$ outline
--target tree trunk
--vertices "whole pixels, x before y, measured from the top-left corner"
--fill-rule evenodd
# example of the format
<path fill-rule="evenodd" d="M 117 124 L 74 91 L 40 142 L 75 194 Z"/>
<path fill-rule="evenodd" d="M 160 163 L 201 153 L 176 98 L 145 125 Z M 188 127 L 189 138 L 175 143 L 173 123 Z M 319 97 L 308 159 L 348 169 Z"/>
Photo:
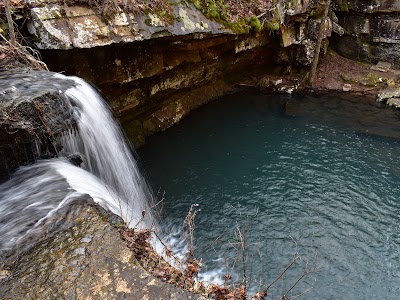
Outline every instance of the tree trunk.
<path fill-rule="evenodd" d="M 331 0 L 326 0 L 325 7 L 319 30 L 319 32 L 313 62 L 308 80 L 308 82 L 311 86 L 313 83 L 316 72 L 317 67 L 319 60 L 320 49 L 321 47 L 323 35 L 323 31 L 325 23 L 327 19 L 327 16 L 329 11 Z"/>
<path fill-rule="evenodd" d="M 14 26 L 11 14 L 10 7 L 10 0 L 5 0 L 5 8 L 6 14 L 9 30 L 9 38 L 10 42 L 14 47 L 16 43 L 15 35 Z"/>

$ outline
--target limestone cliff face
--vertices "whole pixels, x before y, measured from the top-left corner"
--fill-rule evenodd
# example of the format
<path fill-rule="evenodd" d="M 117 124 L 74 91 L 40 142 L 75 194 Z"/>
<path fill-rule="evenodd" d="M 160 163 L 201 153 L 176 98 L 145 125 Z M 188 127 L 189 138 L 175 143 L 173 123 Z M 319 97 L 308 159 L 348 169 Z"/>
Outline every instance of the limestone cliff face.
<path fill-rule="evenodd" d="M 61 49 L 90 48 L 118 43 L 128 43 L 164 37 L 195 35 L 199 38 L 209 35 L 234 34 L 233 30 L 238 27 L 226 21 L 221 22 L 221 16 L 217 10 L 207 14 L 208 18 L 190 1 L 171 2 L 170 10 L 165 17 L 166 12 L 153 12 L 131 13 L 120 8 L 107 18 L 100 16 L 95 9 L 82 5 L 75 6 L 61 5 L 58 0 L 27 0 L 30 7 L 31 19 L 28 25 L 29 30 L 36 38 L 36 45 L 42 49 Z M 380 60 L 389 61 L 397 65 L 399 64 L 400 18 L 400 2 L 396 0 L 358 0 L 350 1 L 334 0 L 329 14 L 330 18 L 324 24 L 324 38 L 330 38 L 332 31 L 336 33 L 331 40 L 331 45 L 340 53 L 351 58 L 375 63 Z M 269 1 L 261 14 L 253 16 L 256 21 L 255 29 L 260 29 L 262 25 L 270 35 L 275 37 L 282 46 L 278 53 L 281 59 L 290 63 L 310 64 L 314 56 L 316 35 L 321 21 L 324 1 L 314 0 Z"/>
<path fill-rule="evenodd" d="M 352 59 L 375 63 L 379 61 L 384 61 L 392 63 L 395 67 L 400 67 L 400 1 L 396 0 L 386 0 L 382 1 L 374 0 L 369 0 L 363 1 L 359 0 L 353 1 L 346 1 L 336 0 L 336 7 L 339 23 L 345 28 L 345 34 L 341 37 L 335 36 L 332 41 L 333 47 L 341 54 Z"/>
<path fill-rule="evenodd" d="M 307 68 L 313 61 L 318 33 L 321 23 L 325 2 L 318 0 L 267 1 L 261 13 L 248 19 L 238 34 L 238 25 L 226 20 L 217 5 L 212 8 L 203 1 L 172 1 L 168 12 L 146 10 L 134 13 L 119 8 L 107 17 L 100 15 L 96 9 L 83 5 L 68 6 L 69 1 L 61 5 L 58 0 L 28 0 L 30 8 L 31 18 L 27 28 L 35 38 L 37 46 L 42 49 L 43 58 L 51 70 L 79 76 L 94 83 L 108 98 L 111 106 L 120 117 L 128 136 L 136 144 L 141 144 L 146 136 L 168 127 L 177 122 L 191 110 L 231 90 L 236 84 L 257 77 L 260 72 L 282 72 L 287 65 Z M 330 45 L 341 54 L 350 58 L 370 62 L 387 61 L 396 66 L 400 65 L 399 33 L 399 0 L 340 1 L 334 0 L 327 20 L 322 24 L 324 41 L 322 45 L 324 51 Z"/>
<path fill-rule="evenodd" d="M 191 110 L 229 91 L 238 83 L 256 77 L 260 71 L 271 72 L 279 64 L 294 63 L 302 65 L 310 64 L 314 55 L 316 34 L 320 21 L 320 6 L 316 0 L 298 1 L 277 1 L 276 6 L 272 7 L 258 20 L 256 16 L 243 27 L 240 34 L 234 33 L 235 25 L 219 19 L 220 13 L 208 13 L 195 7 L 190 1 L 180 1 L 173 4 L 167 18 L 161 13 L 152 12 L 132 13 L 120 10 L 115 12 L 112 17 L 100 16 L 96 10 L 86 6 L 73 6 L 61 5 L 55 0 L 29 0 L 31 19 L 28 25 L 29 32 L 35 37 L 37 46 L 42 49 L 43 58 L 51 70 L 60 71 L 79 76 L 94 83 L 107 96 L 114 111 L 119 114 L 128 136 L 136 144 L 143 143 L 145 136 L 168 127 L 177 122 Z M 330 36 L 333 27 L 331 20 L 325 24 L 325 37 Z M 268 29 L 257 33 L 262 20 Z"/>
<path fill-rule="evenodd" d="M 29 32 L 37 38 L 36 45 L 41 49 L 57 49 L 90 48 L 118 43 L 124 43 L 168 36 L 176 36 L 196 33 L 200 34 L 209 33 L 213 34 L 232 33 L 229 29 L 223 27 L 217 22 L 206 19 L 202 13 L 193 6 L 180 3 L 171 7 L 174 21 L 170 22 L 155 14 L 151 13 L 135 14 L 122 11 L 118 11 L 110 18 L 101 17 L 95 10 L 87 6 L 81 5 L 68 6 L 53 0 L 28 0 L 31 14 L 31 20 L 28 25 Z"/>

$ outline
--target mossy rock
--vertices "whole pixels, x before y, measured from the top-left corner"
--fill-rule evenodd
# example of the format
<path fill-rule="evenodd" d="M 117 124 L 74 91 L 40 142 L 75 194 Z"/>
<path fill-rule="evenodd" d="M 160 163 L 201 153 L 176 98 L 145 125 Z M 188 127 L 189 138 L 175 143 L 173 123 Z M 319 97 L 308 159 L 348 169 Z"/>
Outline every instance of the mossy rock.
<path fill-rule="evenodd" d="M 257 32 L 261 31 L 263 28 L 261 21 L 256 17 L 258 16 L 253 16 L 250 18 L 239 17 L 236 22 L 230 22 L 227 17 L 225 3 L 222 1 L 217 1 L 209 0 L 211 1 L 199 0 L 194 0 L 189 1 L 209 19 L 213 20 L 221 24 L 230 29 L 234 32 L 238 34 L 243 33 L 248 33 L 252 29 Z"/>

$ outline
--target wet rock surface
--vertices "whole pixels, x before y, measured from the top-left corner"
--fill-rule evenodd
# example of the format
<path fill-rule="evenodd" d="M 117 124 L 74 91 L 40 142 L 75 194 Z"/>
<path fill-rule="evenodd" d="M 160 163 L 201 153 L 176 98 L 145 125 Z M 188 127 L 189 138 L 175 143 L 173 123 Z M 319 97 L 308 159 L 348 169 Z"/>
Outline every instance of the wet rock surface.
<path fill-rule="evenodd" d="M 64 216 L 63 228 L 52 235 L 28 251 L 22 254 L 13 262 L 8 261 L 0 270 L 0 299 L 7 299 L 205 299 L 203 298 L 162 282 L 147 273 L 138 263 L 131 252 L 120 238 L 118 230 L 109 223 L 108 217 L 101 213 L 93 206 L 81 203 Z"/>
<path fill-rule="evenodd" d="M 32 163 L 35 159 L 53 157 L 57 151 L 55 141 L 55 137 L 72 126 L 74 122 L 70 112 L 66 109 L 62 99 L 60 98 L 59 89 L 66 88 L 73 85 L 73 83 L 52 78 L 53 74 L 45 71 L 41 72 L 30 73 L 26 70 L 15 70 L 0 73 L 0 181 L 8 176 L 19 166 Z M 52 85 L 47 84 L 46 80 L 52 80 Z"/>

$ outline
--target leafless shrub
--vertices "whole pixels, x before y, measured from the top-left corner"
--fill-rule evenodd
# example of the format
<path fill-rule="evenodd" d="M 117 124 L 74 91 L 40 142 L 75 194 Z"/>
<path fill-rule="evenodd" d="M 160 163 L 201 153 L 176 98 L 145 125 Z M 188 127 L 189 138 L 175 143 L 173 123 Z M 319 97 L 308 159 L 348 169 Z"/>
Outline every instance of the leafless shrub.
<path fill-rule="evenodd" d="M 226 273 L 224 277 L 226 285 L 222 286 L 211 284 L 207 286 L 203 283 L 197 280 L 197 276 L 202 266 L 201 261 L 196 260 L 194 256 L 194 242 L 195 218 L 199 212 L 198 204 L 192 204 L 184 221 L 184 226 L 186 238 L 188 245 L 188 251 L 185 259 L 182 260 L 174 255 L 170 247 L 164 243 L 156 231 L 151 229 L 130 229 L 124 226 L 120 227 L 119 231 L 123 240 L 127 242 L 128 246 L 133 252 L 136 258 L 150 273 L 164 281 L 196 293 L 219 300 L 232 299 L 248 299 L 249 295 L 248 289 L 250 282 L 255 281 L 251 272 L 251 259 L 248 248 L 248 230 L 252 222 L 255 222 L 258 214 L 258 208 L 252 214 L 243 214 L 240 208 L 236 208 L 239 213 L 239 219 L 235 227 L 233 235 L 233 240 L 227 243 L 225 247 L 236 250 L 236 256 L 229 259 L 225 254 Z M 317 265 L 318 251 L 316 251 L 314 257 L 311 262 L 307 261 L 302 273 L 297 279 L 296 277 L 288 289 L 281 292 L 280 300 L 284 300 L 295 299 L 304 295 L 310 291 L 313 287 L 312 285 L 305 289 L 297 293 L 293 293 L 295 288 L 308 276 L 316 271 Z M 298 254 L 296 249 L 296 254 L 290 262 L 280 274 L 267 285 L 263 287 L 260 291 L 251 297 L 252 300 L 264 300 L 268 299 L 268 294 L 271 288 L 277 284 L 302 257 Z M 150 242 L 152 234 L 156 237 L 163 246 L 165 255 L 177 262 L 180 268 L 173 266 L 155 252 Z M 232 279 L 234 272 L 241 275 L 234 283 L 228 284 Z"/>
<path fill-rule="evenodd" d="M 260 286 L 259 291 L 250 298 L 253 300 L 263 300 L 268 299 L 268 294 L 271 288 L 277 284 L 287 274 L 290 269 L 294 268 L 299 261 L 305 262 L 305 266 L 299 276 L 294 278 L 293 284 L 286 290 L 282 289 L 280 299 L 285 300 L 297 298 L 309 292 L 314 287 L 311 285 L 297 293 L 294 293 L 295 288 L 308 276 L 315 272 L 317 268 L 318 248 L 313 255 L 309 253 L 304 257 L 300 256 L 297 251 L 297 242 L 294 241 L 296 246 L 296 253 L 291 261 L 278 276 L 266 285 L 262 283 L 264 281 L 262 272 L 258 274 L 259 278 L 253 273 L 252 268 L 255 263 L 263 263 L 260 253 L 252 253 L 249 249 L 249 242 L 248 237 L 250 226 L 253 222 L 257 222 L 258 208 L 249 213 L 243 213 L 239 206 L 235 208 L 239 216 L 233 234 L 233 239 L 224 245 L 229 253 L 233 251 L 237 254 L 229 257 L 225 254 L 224 256 L 226 272 L 224 278 L 225 294 L 223 299 L 248 299 L 249 295 L 249 286 L 255 283 Z M 239 277 L 232 282 L 233 274 L 239 274 Z M 308 255 L 313 256 L 312 261 L 308 261 Z M 301 266 L 296 266 L 297 270 Z"/>
<path fill-rule="evenodd" d="M 188 241 L 189 251 L 188 256 L 193 257 L 194 255 L 194 235 L 195 223 L 194 221 L 197 214 L 200 210 L 196 208 L 200 205 L 196 204 L 192 204 L 188 213 L 184 221 L 184 231 L 186 239 Z M 189 235 L 189 237 L 186 236 Z"/>
<path fill-rule="evenodd" d="M 139 263 L 153 275 L 164 281 L 195 293 L 206 293 L 206 289 L 204 284 L 196 280 L 201 266 L 201 262 L 197 261 L 193 256 L 190 251 L 185 260 L 183 261 L 179 258 L 175 256 L 169 246 L 164 243 L 156 230 L 150 229 L 127 228 L 125 225 L 118 228 L 122 239 L 127 242 L 128 247 L 131 249 Z M 178 268 L 172 265 L 156 252 L 151 243 L 152 237 L 157 239 L 164 246 L 164 252 L 166 256 L 179 264 L 182 268 Z"/>

